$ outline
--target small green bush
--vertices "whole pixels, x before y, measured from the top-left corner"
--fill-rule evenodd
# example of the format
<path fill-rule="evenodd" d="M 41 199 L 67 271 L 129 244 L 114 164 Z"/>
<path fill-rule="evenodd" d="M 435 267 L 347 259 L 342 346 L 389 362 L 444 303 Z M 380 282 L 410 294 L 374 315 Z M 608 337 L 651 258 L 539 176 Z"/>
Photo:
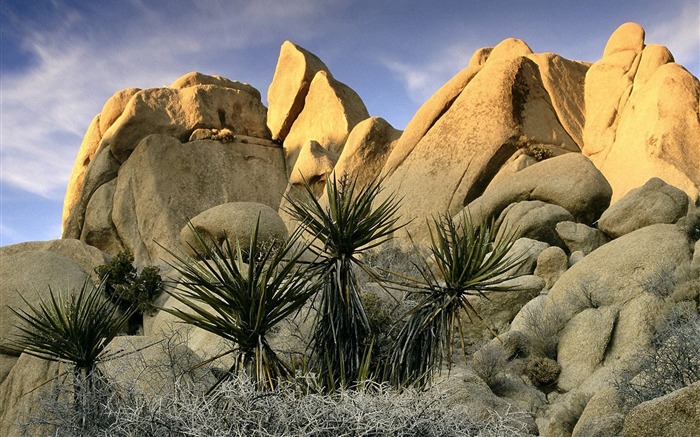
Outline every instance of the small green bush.
<path fill-rule="evenodd" d="M 163 282 L 159 273 L 160 269 L 155 266 L 144 267 L 139 274 L 133 263 L 135 257 L 128 251 L 120 251 L 109 264 L 99 266 L 95 270 L 99 277 L 105 280 L 105 292 L 114 302 L 119 304 L 123 309 L 134 307 L 139 314 L 152 314 L 157 311 L 152 305 L 153 300 L 163 291 Z"/>

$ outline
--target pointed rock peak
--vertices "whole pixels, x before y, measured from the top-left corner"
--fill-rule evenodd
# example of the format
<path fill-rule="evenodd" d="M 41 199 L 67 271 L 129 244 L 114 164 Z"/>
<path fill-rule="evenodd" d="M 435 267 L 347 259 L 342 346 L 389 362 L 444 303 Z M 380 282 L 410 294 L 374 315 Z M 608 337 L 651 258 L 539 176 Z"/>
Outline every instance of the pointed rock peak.
<path fill-rule="evenodd" d="M 494 47 L 484 47 L 475 51 L 470 60 L 468 67 L 474 67 L 482 65 L 487 61 Z"/>
<path fill-rule="evenodd" d="M 644 47 L 645 32 L 641 25 L 632 22 L 628 22 L 620 26 L 613 32 L 606 45 L 604 50 L 603 57 L 605 57 L 618 52 L 630 50 L 637 52 L 641 52 Z"/>
<path fill-rule="evenodd" d="M 506 59 L 521 56 L 526 56 L 532 54 L 533 52 L 529 46 L 522 40 L 514 38 L 507 38 L 493 48 L 488 56 L 488 60 L 499 59 Z"/>
<path fill-rule="evenodd" d="M 231 80 L 218 75 L 207 75 L 197 72 L 190 72 L 175 80 L 169 87 L 173 89 L 183 89 L 194 86 L 201 85 L 212 85 L 227 88 L 236 89 L 247 93 L 261 100 L 261 95 L 259 91 L 249 84 Z"/>
<path fill-rule="evenodd" d="M 330 74 L 326 65 L 315 55 L 290 41 L 286 41 L 282 44 L 273 79 L 268 89 L 268 115 L 267 122 L 273 139 L 283 141 L 286 137 L 293 123 L 303 108 L 305 98 L 308 92 L 310 83 L 318 71 L 324 71 Z"/>

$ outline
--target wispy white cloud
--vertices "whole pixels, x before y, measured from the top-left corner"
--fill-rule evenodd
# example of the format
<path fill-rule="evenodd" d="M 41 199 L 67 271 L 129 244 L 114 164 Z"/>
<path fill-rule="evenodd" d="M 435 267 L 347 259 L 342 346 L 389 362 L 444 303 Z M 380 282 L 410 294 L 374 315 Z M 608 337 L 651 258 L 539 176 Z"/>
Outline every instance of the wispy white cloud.
<path fill-rule="evenodd" d="M 395 74 L 398 79 L 403 82 L 410 97 L 415 102 L 422 105 L 435 91 L 459 71 L 467 66 L 472 54 L 477 49 L 466 44 L 458 44 L 436 49 L 430 59 L 426 61 L 410 62 L 403 61 L 389 56 L 382 57 L 380 62 Z"/>
<path fill-rule="evenodd" d="M 677 15 L 671 19 L 651 26 L 647 30 L 645 41 L 649 44 L 659 44 L 667 46 L 673 54 L 676 62 L 683 65 L 696 75 L 700 74 L 700 4 L 695 0 L 689 0 L 681 7 L 676 8 Z"/>
<path fill-rule="evenodd" d="M 2 121 L 0 126 L 1 162 L 0 183 L 11 185 L 44 197 L 56 199 L 62 197 L 82 137 L 91 120 L 109 96 L 119 89 L 134 86 L 141 88 L 167 85 L 181 75 L 197 68 L 205 72 L 228 75 L 224 72 L 211 70 L 222 64 L 236 66 L 236 57 L 253 58 L 246 51 L 267 43 L 279 45 L 286 34 L 310 35 L 322 28 L 307 25 L 309 21 L 322 20 L 323 16 L 333 4 L 319 0 L 280 2 L 269 0 L 228 2 L 213 0 L 190 2 L 148 2 L 132 0 L 129 12 L 125 16 L 116 10 L 104 11 L 98 18 L 57 3 L 59 15 L 51 26 L 27 23 L 22 29 L 22 48 L 32 55 L 33 61 L 27 69 L 4 72 L 1 84 Z M 270 78 L 276 59 L 273 55 L 270 60 Z"/>

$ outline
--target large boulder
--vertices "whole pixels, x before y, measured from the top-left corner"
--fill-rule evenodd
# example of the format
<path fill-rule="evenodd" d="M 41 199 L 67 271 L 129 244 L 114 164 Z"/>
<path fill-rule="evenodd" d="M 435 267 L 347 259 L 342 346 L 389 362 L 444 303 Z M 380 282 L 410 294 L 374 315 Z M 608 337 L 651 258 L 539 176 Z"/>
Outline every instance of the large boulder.
<path fill-rule="evenodd" d="M 535 200 L 536 201 L 524 201 L 511 204 L 502 211 L 496 223 L 499 230 L 496 238 L 499 239 L 511 234 L 518 238 L 528 238 L 548 243 L 549 245 L 565 247 L 563 242 L 558 236 L 555 230 L 556 225 L 560 222 L 573 220 L 573 216 L 563 207 Z"/>
<path fill-rule="evenodd" d="M 132 88 L 121 91 L 111 97 L 89 128 L 79 152 L 64 203 L 63 238 L 82 238 L 87 207 L 93 195 L 105 184 L 115 179 L 121 167 L 141 140 L 152 134 L 165 135 L 186 143 L 193 132 L 199 129 L 227 130 L 237 137 L 249 137 L 267 140 L 271 138 L 266 123 L 266 110 L 260 99 L 260 93 L 251 86 L 216 76 L 209 76 L 194 72 L 177 79 L 171 87 L 146 89 L 142 90 Z M 110 230 L 102 224 L 91 231 L 95 236 L 88 238 L 111 239 L 100 235 Z"/>
<path fill-rule="evenodd" d="M 204 239 L 220 246 L 227 240 L 234 249 L 238 243 L 242 249 L 248 248 L 254 230 L 257 224 L 257 242 L 264 245 L 284 241 L 287 237 L 287 228 L 277 212 L 268 205 L 252 202 L 230 202 L 208 209 L 191 219 L 191 223 L 184 227 L 180 233 L 180 242 L 183 249 L 192 255 L 192 248 L 201 250 L 199 242 L 193 233 L 193 229 Z"/>
<path fill-rule="evenodd" d="M 644 185 L 629 192 L 602 214 L 597 227 L 610 237 L 615 238 L 651 224 L 664 223 L 670 224 L 685 216 L 688 210 L 688 197 L 685 192 L 666 183 L 657 177 L 648 180 Z"/>
<path fill-rule="evenodd" d="M 392 127 L 387 121 L 380 117 L 371 117 L 357 124 L 351 132 L 334 168 L 336 175 L 341 176 L 345 174 L 357 179 L 358 188 L 365 186 L 371 181 L 376 179 L 380 174 L 393 149 L 401 136 L 402 132 Z"/>
<path fill-rule="evenodd" d="M 348 86 L 336 80 L 327 71 L 318 71 L 312 80 L 304 102 L 304 107 L 292 125 L 289 132 L 284 141 L 285 155 L 289 172 L 293 169 L 301 147 L 311 140 L 317 141 L 323 148 L 338 156 L 342 151 L 348 136 L 353 128 L 361 121 L 369 118 L 369 114 L 360 97 Z"/>
<path fill-rule="evenodd" d="M 537 200 L 562 207 L 572 215 L 577 222 L 592 223 L 607 209 L 612 192 L 610 186 L 602 175 L 586 157 L 578 153 L 569 153 L 548 159 L 526 168 L 504 179 L 498 184 L 492 187 L 468 205 L 466 209 L 476 222 L 485 217 L 499 216 L 510 205 L 516 202 Z"/>
<path fill-rule="evenodd" d="M 577 223 L 569 221 L 558 222 L 555 228 L 556 232 L 567 247 L 571 253 L 580 252 L 585 255 L 591 252 L 609 241 L 609 238 L 600 230 L 586 225 L 582 223 Z"/>
<path fill-rule="evenodd" d="M 286 137 L 292 125 L 302 110 L 312 80 L 318 71 L 324 71 L 329 72 L 327 67 L 318 57 L 299 46 L 289 41 L 285 41 L 281 47 L 279 56 L 274 75 L 267 92 L 268 105 L 267 124 L 271 132 L 272 140 L 283 141 Z"/>
<path fill-rule="evenodd" d="M 16 326 L 21 320 L 9 309 L 30 311 L 25 300 L 35 306 L 42 300 L 48 301 L 50 288 L 55 293 L 69 293 L 82 287 L 86 281 L 90 281 L 89 274 L 79 265 L 70 259 L 56 253 L 45 251 L 23 251 L 10 255 L 3 255 L 0 265 L 0 295 L 2 303 L 0 307 L 0 349 L 4 354 L 9 346 L 8 340 L 19 334 L 19 330 Z"/>
<path fill-rule="evenodd" d="M 582 111 L 563 110 L 564 105 L 552 101 L 569 95 L 544 84 L 543 73 L 549 77 L 569 76 L 570 92 L 583 95 L 582 80 L 584 71 L 579 64 L 553 61 L 553 57 L 533 56 L 526 44 L 518 40 L 506 40 L 494 48 L 483 63 L 479 61 L 461 72 L 424 105 L 409 124 L 383 170 L 383 174 L 389 175 L 386 181 L 387 193 L 396 193 L 403 201 L 400 213 L 410 223 L 407 229 L 418 241 L 427 238 L 425 218 L 438 213 L 456 214 L 467 204 L 479 196 L 499 170 L 518 149 L 534 145 L 555 155 L 565 151 L 580 151 L 579 146 L 559 120 L 581 117 Z M 581 120 L 565 124 L 574 126 L 583 124 Z"/>
<path fill-rule="evenodd" d="M 700 136 L 700 81 L 681 66 L 673 62 L 673 55 L 663 46 L 644 45 L 644 31 L 637 23 L 625 23 L 611 35 L 602 59 L 592 65 L 585 78 L 585 104 L 586 112 L 583 151 L 603 173 L 613 187 L 613 203 L 632 189 L 638 187 L 654 176 L 684 191 L 694 202 L 700 194 L 700 150 L 697 146 Z"/>
<path fill-rule="evenodd" d="M 123 245 L 132 252 L 138 263 L 154 263 L 168 256 L 166 249 L 179 250 L 179 234 L 189 219 L 210 208 L 224 203 L 241 201 L 262 203 L 276 210 L 279 204 L 287 183 L 281 149 L 245 141 L 236 141 L 224 144 L 217 141 L 206 140 L 183 143 L 171 137 L 162 135 L 151 135 L 139 143 L 129 160 L 121 166 L 115 189 L 112 210 L 112 222 Z"/>
<path fill-rule="evenodd" d="M 671 393 L 665 396 L 645 402 L 632 409 L 625 419 L 624 426 L 624 436 L 629 437 L 651 437 L 655 436 L 682 437 L 696 435 L 700 427 L 700 381 L 689 386 Z"/>

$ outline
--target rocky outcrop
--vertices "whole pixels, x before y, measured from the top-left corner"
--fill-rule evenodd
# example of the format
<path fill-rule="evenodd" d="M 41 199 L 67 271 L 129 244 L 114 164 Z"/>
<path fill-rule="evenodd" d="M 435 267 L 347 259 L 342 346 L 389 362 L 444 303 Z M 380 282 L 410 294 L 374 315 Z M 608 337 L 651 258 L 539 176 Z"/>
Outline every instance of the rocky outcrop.
<path fill-rule="evenodd" d="M 359 96 L 346 85 L 336 80 L 326 71 L 319 71 L 312 80 L 304 102 L 304 107 L 294 121 L 284 141 L 285 156 L 288 168 L 291 174 L 302 146 L 311 140 L 318 142 L 323 148 L 336 155 L 340 154 L 351 131 L 359 122 L 369 117 L 366 107 Z"/>
<path fill-rule="evenodd" d="M 624 426 L 624 435 L 630 437 L 647 437 L 658 436 L 677 437 L 694 435 L 700 428 L 700 381 L 662 397 L 645 402 L 634 408 L 625 419 Z"/>
<path fill-rule="evenodd" d="M 700 157 L 697 140 L 700 136 L 700 119 L 699 115 L 700 81 L 674 62 L 671 53 L 663 46 L 644 45 L 644 30 L 636 23 L 626 23 L 616 30 L 609 39 L 601 60 L 593 64 L 586 75 L 585 90 L 586 116 L 583 153 L 590 158 L 610 182 L 614 190 L 613 203 L 632 189 L 640 186 L 654 176 L 686 192 L 694 202 L 700 193 Z"/>
<path fill-rule="evenodd" d="M 540 148 L 544 154 L 559 154 L 565 151 L 579 151 L 579 145 L 574 138 L 581 135 L 570 134 L 560 120 L 569 119 L 565 124 L 573 133 L 582 123 L 580 109 L 564 109 L 567 104 L 553 102 L 564 97 L 574 105 L 583 98 L 568 98 L 571 93 L 583 96 L 583 75 L 585 69 L 582 65 L 551 56 L 535 56 L 523 42 L 518 40 L 506 40 L 492 50 L 485 62 L 471 64 L 443 87 L 414 116 L 385 165 L 383 173 L 389 176 L 386 182 L 387 191 L 397 193 L 403 200 L 401 214 L 408 220 L 413 220 L 407 230 L 420 239 L 425 232 L 425 218 L 436 212 L 454 215 L 467 204 L 479 196 L 499 170 L 519 148 Z M 569 77 L 558 89 L 552 85 L 557 77 Z"/>
<path fill-rule="evenodd" d="M 290 41 L 285 41 L 282 45 L 272 81 L 268 89 L 267 98 L 269 104 L 267 123 L 272 135 L 272 139 L 278 141 L 284 141 L 292 125 L 302 110 L 312 80 L 319 71 L 329 72 L 328 68 L 318 57 Z"/>

